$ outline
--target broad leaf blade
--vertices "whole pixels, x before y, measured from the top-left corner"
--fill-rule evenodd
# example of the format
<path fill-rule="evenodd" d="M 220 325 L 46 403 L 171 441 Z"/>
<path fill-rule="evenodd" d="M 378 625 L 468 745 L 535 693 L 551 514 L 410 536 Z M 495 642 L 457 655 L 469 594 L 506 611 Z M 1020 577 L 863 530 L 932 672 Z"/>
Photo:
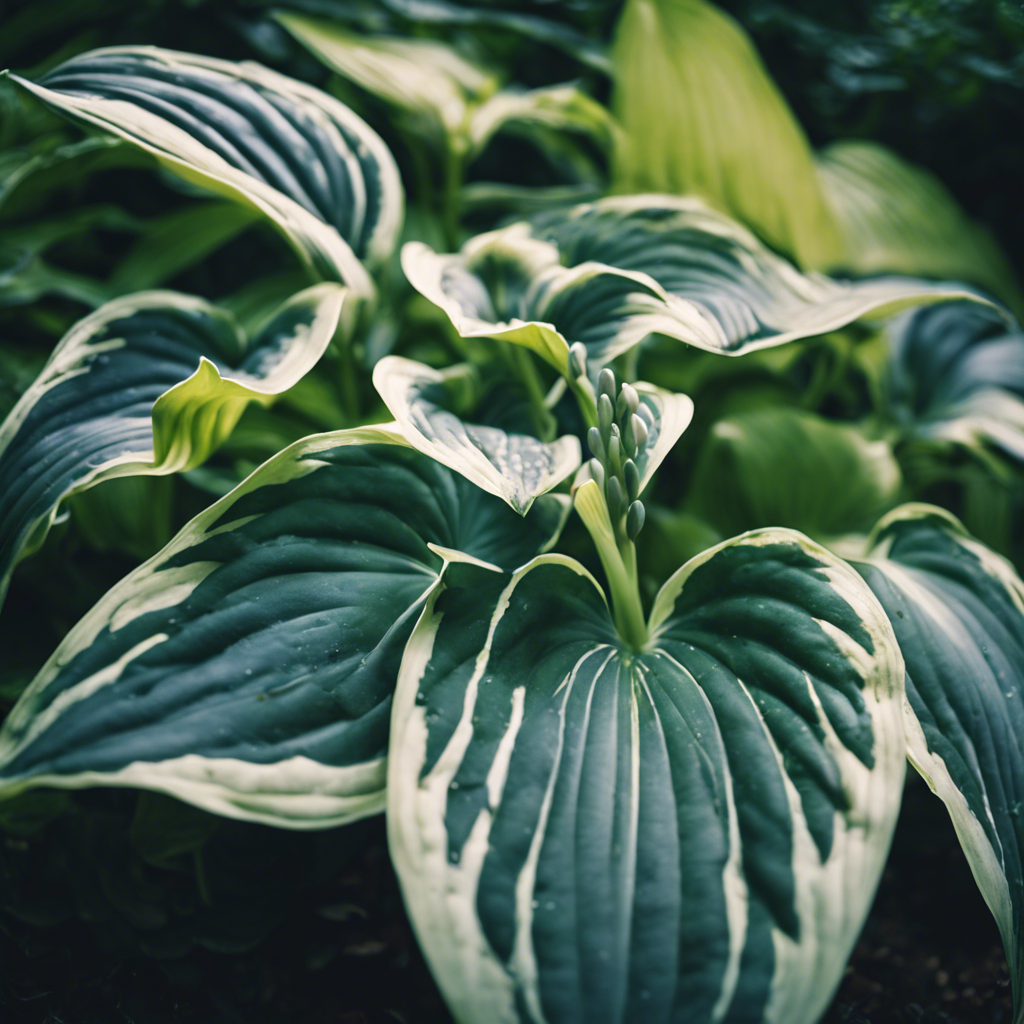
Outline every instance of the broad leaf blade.
<path fill-rule="evenodd" d="M 333 22 L 287 12 L 277 12 L 274 17 L 290 33 L 329 67 L 375 95 L 398 107 L 430 117 L 441 131 L 456 139 L 466 130 L 470 106 L 497 88 L 496 78 L 480 67 L 466 60 L 452 47 L 429 39 L 375 36 L 352 32 Z"/>
<path fill-rule="evenodd" d="M 1018 312 L 1020 288 L 1007 261 L 992 236 L 982 226 L 970 220 L 941 182 L 927 171 L 906 162 L 884 147 L 871 143 L 846 141 L 833 144 L 821 152 L 818 161 L 823 186 L 845 240 L 845 253 L 835 263 L 846 272 L 860 274 L 894 273 L 968 281 L 992 292 Z"/>
<path fill-rule="evenodd" d="M 965 303 L 950 303 L 903 317 L 886 330 L 890 358 L 883 375 L 881 402 L 883 412 L 894 420 L 905 439 L 962 446 L 983 458 L 994 450 L 1019 465 L 1024 461 L 1024 331 L 996 310 Z"/>
<path fill-rule="evenodd" d="M 1019 742 L 1024 730 L 1024 584 L 1007 562 L 968 536 L 959 524 L 943 510 L 914 504 L 895 511 L 879 523 L 874 548 L 866 560 L 854 563 L 889 615 L 906 662 L 907 734 L 910 760 L 947 807 L 976 880 L 1000 930 L 1010 968 L 1018 1021 L 1022 1018 L 1021 999 L 1024 970 L 1020 951 L 1024 918 L 1024 829 L 1019 812 L 1024 795 L 1024 763 Z"/>
<path fill-rule="evenodd" d="M 716 421 L 700 452 L 688 488 L 685 510 L 716 528 L 722 537 L 775 524 L 802 531 L 834 550 L 847 535 L 857 535 L 861 544 L 881 515 L 899 503 L 902 483 L 901 470 L 888 441 L 872 439 L 854 424 L 833 422 L 797 409 L 769 408 Z"/>
<path fill-rule="evenodd" d="M 9 797 L 29 787 L 135 786 L 160 791 L 220 814 L 294 828 L 322 828 L 381 810 L 390 702 L 405 642 L 445 560 L 460 559 L 515 566 L 549 543 L 565 517 L 557 501 L 525 522 L 503 505 L 408 446 L 392 427 L 367 427 L 304 439 L 275 457 L 187 526 L 168 546 L 111 590 L 67 637 L 12 711 L 0 735 L 0 796 Z"/>
<path fill-rule="evenodd" d="M 225 439 L 246 406 L 253 401 L 266 403 L 296 382 L 320 359 L 336 330 L 346 292 L 341 286 L 325 282 L 298 294 L 278 309 L 251 341 L 246 339 L 231 316 L 203 300 L 170 292 L 145 292 L 110 302 L 78 323 L 59 344 L 46 366 L 0 427 L 0 594 L 2 598 L 15 563 L 40 545 L 64 499 L 105 479 L 140 474 L 166 474 L 197 466 Z"/>
<path fill-rule="evenodd" d="M 833 331 L 863 317 L 883 317 L 909 307 L 957 297 L 992 304 L 967 286 L 897 278 L 842 282 L 815 273 L 804 274 L 760 243 L 751 233 L 698 200 L 664 195 L 641 195 L 606 199 L 554 211 L 469 240 L 459 254 L 439 255 L 421 243 L 410 243 L 403 248 L 403 268 L 412 285 L 445 311 L 461 335 L 498 337 L 531 348 L 565 374 L 569 344 L 583 342 L 594 365 L 601 365 L 642 343 L 650 335 L 661 335 L 711 353 L 734 356 Z"/>
<path fill-rule="evenodd" d="M 697 194 L 750 227 L 774 247 L 793 255 L 799 264 L 819 269 L 841 263 L 843 240 L 834 221 L 809 143 L 742 29 L 730 17 L 702 0 L 630 0 L 618 25 L 614 54 L 615 76 L 614 110 L 626 134 L 619 151 L 615 178 L 619 191 Z"/>
<path fill-rule="evenodd" d="M 467 422 L 447 407 L 446 385 L 452 380 L 452 371 L 443 372 L 401 357 L 388 356 L 377 363 L 373 373 L 374 384 L 410 444 L 462 475 L 484 490 L 501 498 L 519 513 L 525 514 L 536 498 L 554 488 L 580 467 L 581 447 L 578 438 L 568 435 L 548 444 L 526 434 L 507 432 L 497 427 Z"/>
<path fill-rule="evenodd" d="M 403 199 L 398 172 L 391 155 L 379 137 L 347 107 L 321 91 L 253 64 L 242 64 L 148 47 L 113 47 L 81 55 L 57 67 L 36 84 L 16 77 L 16 82 L 59 113 L 129 141 L 152 154 L 174 174 L 193 184 L 257 208 L 279 228 L 304 262 L 321 275 L 348 283 L 358 294 L 372 294 L 372 286 L 359 258 L 380 262 L 393 250 L 401 224 Z"/>
<path fill-rule="evenodd" d="M 893 829 L 905 764 L 901 719 L 902 667 L 887 619 L 854 572 L 795 533 L 771 531 L 731 541 L 679 570 L 655 606 L 655 636 L 641 653 L 621 647 L 602 596 L 581 565 L 559 556 L 545 556 L 504 578 L 467 566 L 450 566 L 409 641 L 396 694 L 388 785 L 389 839 L 408 909 L 436 977 L 458 1021 L 741 1021 L 814 1022 L 826 1005 L 871 902 Z"/>

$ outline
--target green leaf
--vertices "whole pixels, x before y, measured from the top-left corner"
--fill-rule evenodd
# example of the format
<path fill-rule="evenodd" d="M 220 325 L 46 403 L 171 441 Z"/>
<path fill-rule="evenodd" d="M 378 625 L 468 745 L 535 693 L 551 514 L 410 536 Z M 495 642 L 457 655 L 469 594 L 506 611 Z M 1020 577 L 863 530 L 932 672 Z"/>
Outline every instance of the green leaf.
<path fill-rule="evenodd" d="M 492 1021 L 770 1021 L 800 1024 L 816 1021 L 839 981 L 883 866 L 900 799 L 905 762 L 902 726 L 902 665 L 887 618 L 855 573 L 824 550 L 790 531 L 766 531 L 731 540 L 681 568 L 663 589 L 652 614 L 653 640 L 640 652 L 622 646 L 600 591 L 581 565 L 561 556 L 540 557 L 509 577 L 462 564 L 448 567 L 408 643 L 396 692 L 388 782 L 388 822 L 391 851 L 419 942 L 457 1021 Z"/>
<path fill-rule="evenodd" d="M 719 420 L 712 428 L 700 452 L 687 492 L 684 509 L 714 527 L 723 536 L 776 524 L 802 531 L 834 550 L 851 534 L 860 536 L 860 544 L 881 515 L 898 504 L 902 482 L 901 470 L 887 441 L 869 439 L 856 425 L 833 422 L 801 410 L 770 408 Z"/>
<path fill-rule="evenodd" d="M 836 263 L 847 272 L 857 274 L 895 273 L 966 281 L 990 290 L 1020 314 L 1020 288 L 1007 261 L 989 231 L 968 218 L 942 183 L 927 171 L 906 162 L 882 146 L 867 142 L 845 141 L 832 144 L 821 152 L 818 162 L 823 186 L 845 240 L 845 253 Z"/>
<path fill-rule="evenodd" d="M 995 452 L 1019 466 L 1024 462 L 1024 334 L 1018 325 L 993 309 L 965 303 L 949 303 L 899 319 L 886 330 L 890 358 L 883 374 L 880 411 L 894 423 L 904 439 L 932 445 L 964 447 L 982 459 L 1000 473 L 999 462 L 990 456 Z"/>
<path fill-rule="evenodd" d="M 810 145 L 743 30 L 727 15 L 702 0 L 628 0 L 618 27 L 614 49 L 615 87 L 613 108 L 626 136 L 619 150 L 615 177 L 618 191 L 699 194 L 719 209 L 753 228 L 768 244 L 792 255 L 800 265 L 819 269 L 842 262 L 843 244 Z"/>
<path fill-rule="evenodd" d="M 304 263 L 321 276 L 342 281 L 362 296 L 374 290 L 360 259 L 381 263 L 393 250 L 401 226 L 403 195 L 397 168 L 384 143 L 358 116 L 328 94 L 252 63 L 243 64 L 149 47 L 112 47 L 80 55 L 54 69 L 37 84 L 13 75 L 13 80 L 63 116 L 126 140 L 153 155 L 169 171 L 189 184 L 224 196 L 260 211 L 282 232 Z"/>
<path fill-rule="evenodd" d="M 454 139 L 463 135 L 467 127 L 470 108 L 498 88 L 497 77 L 480 66 L 465 59 L 451 46 L 429 39 L 355 33 L 332 21 L 281 11 L 273 14 L 277 21 L 330 68 L 394 106 L 427 117 L 441 133 Z"/>
<path fill-rule="evenodd" d="M 421 242 L 408 242 L 402 252 L 402 266 L 413 287 L 445 311 L 462 337 L 492 336 L 529 347 L 566 374 L 569 344 L 585 343 L 591 360 L 597 367 L 643 342 L 649 335 L 663 335 L 702 350 L 727 355 L 738 355 L 835 330 L 865 316 L 882 317 L 911 306 L 954 298 L 987 299 L 964 286 L 890 277 L 850 283 L 800 271 L 765 247 L 744 228 L 692 198 L 646 195 L 610 198 L 552 212 L 471 239 L 458 254 L 439 255 Z"/>
<path fill-rule="evenodd" d="M 495 426 L 466 422 L 458 413 L 458 394 L 465 380 L 461 366 L 441 372 L 414 361 L 390 355 L 377 363 L 373 376 L 374 384 L 409 444 L 462 475 L 482 489 L 501 498 L 524 516 L 536 498 L 552 489 L 577 470 L 582 459 L 579 439 L 568 434 L 549 444 L 527 434 L 508 432 Z"/>
<path fill-rule="evenodd" d="M 946 511 L 928 506 L 908 504 L 880 521 L 868 559 L 854 564 L 888 612 L 906 663 L 907 733 L 910 760 L 947 807 L 977 882 L 1000 929 L 1010 969 L 1018 1022 L 1022 1019 L 1021 1001 L 1024 972 L 1020 943 L 1024 929 L 1024 822 L 1021 815 L 1024 769 L 1020 738 L 1024 733 L 1024 584 L 1007 562 L 970 537 Z"/>
<path fill-rule="evenodd" d="M 0 795 L 7 798 L 32 787 L 132 786 L 158 791 L 219 814 L 293 828 L 323 828 L 381 810 L 389 709 L 402 651 L 426 595 L 447 559 L 515 567 L 552 542 L 565 519 L 565 501 L 541 500 L 527 521 L 407 445 L 393 427 L 367 427 L 304 439 L 271 459 L 241 485 L 189 523 L 167 547 L 115 586 L 71 631 L 9 715 L 0 735 Z"/>
<path fill-rule="evenodd" d="M 0 427 L 0 601 L 16 562 L 39 547 L 65 499 L 103 480 L 140 474 L 167 474 L 197 466 L 227 437 L 246 405 L 253 401 L 266 404 L 301 378 L 322 356 L 337 328 L 346 289 L 326 282 L 299 293 L 272 314 L 250 340 L 244 336 L 230 315 L 201 299 L 170 292 L 144 292 L 111 302 L 77 323 L 57 347 L 43 370 Z"/>

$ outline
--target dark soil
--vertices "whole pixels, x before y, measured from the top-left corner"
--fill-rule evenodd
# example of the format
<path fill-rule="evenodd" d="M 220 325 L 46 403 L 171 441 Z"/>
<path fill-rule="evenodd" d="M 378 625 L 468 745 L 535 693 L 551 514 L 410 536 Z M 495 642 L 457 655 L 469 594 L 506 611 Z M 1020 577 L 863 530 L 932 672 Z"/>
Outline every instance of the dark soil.
<path fill-rule="evenodd" d="M 296 856 L 314 876 L 314 862 L 325 850 L 345 867 L 288 902 L 282 918 L 263 940 L 243 954 L 224 954 L 194 945 L 183 956 L 154 942 L 161 916 L 134 921 L 132 934 L 150 936 L 144 944 L 150 955 L 127 953 L 111 940 L 112 915 L 78 902 L 80 920 L 45 929 L 7 915 L 0 917 L 0 1019 L 6 1024 L 172 1024 L 447 1024 L 451 1022 L 412 936 L 386 850 L 383 824 L 379 819 L 352 827 L 341 846 L 326 846 L 313 836 L 287 836 L 243 825 L 237 834 L 256 856 L 274 855 L 284 872 L 294 873 Z M 868 922 L 825 1024 L 1006 1024 L 1012 1020 L 1009 982 L 997 930 L 972 880 L 943 807 L 915 777 L 909 784 L 891 858 Z M 282 874 L 280 887 L 265 879 L 247 884 L 254 930 L 292 879 Z M 7 856 L 41 857 L 30 841 L 8 838 Z M 216 877 L 208 881 L 217 903 Z M 159 949 L 173 958 L 153 959 Z M 213 946 L 208 929 L 202 942 Z"/>

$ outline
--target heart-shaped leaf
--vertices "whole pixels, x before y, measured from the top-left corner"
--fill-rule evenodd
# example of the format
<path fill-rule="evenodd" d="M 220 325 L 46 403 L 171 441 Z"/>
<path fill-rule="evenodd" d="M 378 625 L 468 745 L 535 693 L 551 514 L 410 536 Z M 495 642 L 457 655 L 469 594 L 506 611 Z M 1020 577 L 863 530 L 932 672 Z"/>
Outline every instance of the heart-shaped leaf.
<path fill-rule="evenodd" d="M 989 302 L 965 286 L 894 278 L 842 283 L 818 274 L 804 274 L 761 244 L 749 231 L 694 199 L 655 195 L 616 197 L 553 212 L 471 239 L 459 254 L 439 255 L 419 241 L 404 246 L 401 265 L 414 287 L 445 311 L 461 335 L 498 337 L 531 348 L 566 374 L 570 344 L 585 343 L 590 358 L 598 367 L 657 333 L 709 352 L 735 355 L 825 333 L 867 316 L 881 317 L 911 306 L 957 297 Z"/>
<path fill-rule="evenodd" d="M 1024 793 L 1024 758 L 1019 741 L 1024 732 L 1024 584 L 1008 563 L 976 541 L 943 509 L 911 504 L 893 512 L 879 523 L 868 559 L 853 563 L 888 612 L 906 663 L 907 737 L 910 760 L 946 805 L 977 882 L 1002 934 L 1020 1020 L 1024 967 L 1020 948 L 1024 925 L 1024 826 L 1021 810 Z"/>
<path fill-rule="evenodd" d="M 337 284 L 322 283 L 296 295 L 275 311 L 249 340 L 229 314 L 201 299 L 172 292 L 143 292 L 108 303 L 75 325 L 59 344 L 39 376 L 0 427 L 0 601 L 16 562 L 41 545 L 64 499 L 103 480 L 139 474 L 168 474 L 196 466 L 221 444 L 251 401 L 267 403 L 298 381 L 321 358 L 337 328 L 346 290 Z"/>
<path fill-rule="evenodd" d="M 125 140 L 154 155 L 164 167 L 187 182 L 259 209 L 284 235 L 303 261 L 321 276 L 347 283 L 357 294 L 370 295 L 373 287 L 359 259 L 378 263 L 392 252 L 402 223 L 403 194 L 395 162 L 381 139 L 351 110 L 326 93 L 252 63 L 237 63 L 150 47 L 112 47 L 76 56 L 34 83 L 13 75 L 13 80 L 62 115 Z"/>
<path fill-rule="evenodd" d="M 561 556 L 542 556 L 510 576 L 452 564 L 431 596 L 406 650 L 394 706 L 388 785 L 389 839 L 408 909 L 426 955 L 457 1021 L 649 1021 L 772 1021 L 809 1024 L 819 1017 L 840 977 L 881 873 L 898 807 L 905 762 L 902 727 L 902 664 L 886 616 L 855 572 L 819 547 L 790 531 L 765 531 L 735 539 L 691 561 L 667 583 L 652 612 L 652 638 L 640 651 L 623 647 L 600 592 L 581 565 Z"/>
<path fill-rule="evenodd" d="M 69 634 L 12 711 L 0 733 L 0 796 L 9 797 L 29 787 L 135 786 L 160 791 L 219 814 L 295 828 L 322 828 L 381 810 L 389 710 L 402 652 L 424 598 L 447 560 L 459 559 L 514 568 L 553 541 L 565 519 L 566 501 L 544 498 L 525 521 L 491 497 L 408 446 L 393 427 L 368 427 L 311 437 L 286 449 L 186 526 L 168 546 L 111 590 Z"/>

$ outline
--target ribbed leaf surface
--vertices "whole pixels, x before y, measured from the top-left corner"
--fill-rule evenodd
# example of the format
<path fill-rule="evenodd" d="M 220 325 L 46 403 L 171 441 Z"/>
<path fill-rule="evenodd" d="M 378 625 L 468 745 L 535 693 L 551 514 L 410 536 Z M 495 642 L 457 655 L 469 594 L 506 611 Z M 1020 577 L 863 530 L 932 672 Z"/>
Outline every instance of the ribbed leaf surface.
<path fill-rule="evenodd" d="M 38 378 L 0 426 L 0 601 L 16 562 L 41 544 L 64 499 L 103 480 L 138 474 L 167 474 L 199 465 L 227 437 L 244 409 L 252 401 L 267 403 L 298 381 L 321 358 L 338 325 L 346 289 L 326 282 L 298 294 L 273 313 L 253 338 L 247 338 L 230 314 L 201 299 L 172 292 L 143 292 L 108 303 L 75 325 L 59 344 Z"/>
<path fill-rule="evenodd" d="M 29 786 L 133 785 L 159 790 L 218 813 L 296 828 L 323 827 L 381 810 L 390 701 L 404 644 L 446 558 L 466 558 L 515 567 L 550 542 L 564 519 L 563 502 L 544 501 L 525 522 L 499 502 L 409 447 L 389 428 L 359 428 L 300 441 L 265 464 L 253 476 L 190 523 L 165 549 L 116 586 L 70 633 L 10 714 L 0 736 L 0 795 L 9 796 Z"/>
<path fill-rule="evenodd" d="M 622 647 L 600 592 L 581 565 L 559 556 L 543 556 L 509 577 L 462 565 L 449 566 L 409 642 L 396 695 L 388 786 L 389 835 L 408 908 L 431 966 L 458 1021 L 611 1022 L 814 1021 L 827 1003 L 866 913 L 886 855 L 904 774 L 899 653 L 882 610 L 852 570 L 796 533 L 767 530 L 729 542 L 688 564 L 666 585 L 652 615 L 653 637 L 640 653 Z"/>

